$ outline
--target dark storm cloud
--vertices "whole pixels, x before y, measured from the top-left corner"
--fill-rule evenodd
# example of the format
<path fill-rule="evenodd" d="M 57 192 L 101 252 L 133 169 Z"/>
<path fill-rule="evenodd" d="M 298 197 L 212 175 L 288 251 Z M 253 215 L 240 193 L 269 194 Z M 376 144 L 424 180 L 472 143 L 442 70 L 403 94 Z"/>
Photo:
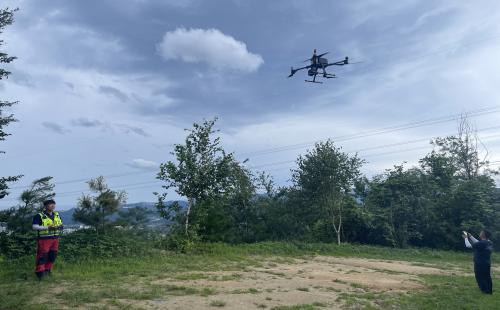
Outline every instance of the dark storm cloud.
<path fill-rule="evenodd" d="M 285 58 L 289 51 L 290 43 L 270 44 L 259 44 L 260 39 L 274 41 L 272 33 L 279 34 L 281 41 L 293 42 L 294 31 L 299 29 L 294 24 L 282 23 L 285 14 L 296 20 L 300 17 L 294 8 L 272 5 L 266 10 L 259 10 L 260 5 L 244 4 L 230 1 L 225 3 L 190 1 L 131 1 L 126 6 L 114 1 L 55 1 L 44 5 L 34 2 L 28 10 L 33 16 L 46 15 L 51 29 L 55 30 L 53 57 L 60 63 L 83 69 L 96 68 L 100 71 L 121 75 L 140 72 L 166 76 L 176 83 L 175 95 L 170 95 L 168 88 L 165 93 L 169 98 L 183 104 L 176 105 L 173 109 L 160 98 L 148 98 L 142 94 L 143 102 L 155 102 L 137 107 L 142 115 L 161 117 L 174 113 L 177 118 L 191 122 L 193 119 L 215 114 L 227 119 L 249 120 L 261 117 L 266 111 L 288 105 L 287 100 L 279 95 L 284 73 L 277 71 L 289 67 L 278 65 L 275 60 Z M 156 50 L 166 33 L 174 31 L 183 25 L 188 29 L 200 29 L 200 34 L 211 28 L 245 45 L 249 53 L 262 56 L 266 62 L 256 73 L 237 73 L 218 70 L 214 72 L 212 68 L 228 67 L 222 63 L 218 64 L 216 58 L 235 65 L 239 58 L 230 56 L 232 51 L 221 49 L 209 68 L 203 64 L 193 64 L 173 60 L 165 61 Z M 114 85 L 100 84 L 97 91 L 132 105 L 131 94 Z M 266 82 L 262 77 L 270 74 L 276 76 L 281 82 L 272 84 Z M 212 18 L 228 10 L 233 12 L 224 18 Z M 266 102 L 262 102 L 259 97 L 267 92 Z M 257 20 L 250 12 L 258 12 L 260 16 Z M 192 51 L 188 43 L 186 53 Z M 269 53 L 271 61 L 266 60 Z"/>

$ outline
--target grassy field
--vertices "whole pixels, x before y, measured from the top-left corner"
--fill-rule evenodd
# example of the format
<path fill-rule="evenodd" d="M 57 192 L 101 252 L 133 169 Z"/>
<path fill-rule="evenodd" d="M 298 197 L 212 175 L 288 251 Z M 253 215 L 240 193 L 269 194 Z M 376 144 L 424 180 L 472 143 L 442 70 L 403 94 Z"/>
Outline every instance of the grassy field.
<path fill-rule="evenodd" d="M 500 309 L 500 295 L 487 296 L 478 292 L 472 272 L 471 253 L 411 249 L 404 250 L 370 246 L 265 242 L 256 244 L 233 246 L 221 244 L 206 244 L 197 246 L 191 253 L 185 254 L 156 250 L 146 254 L 93 260 L 83 259 L 69 262 L 64 260 L 64 253 L 60 253 L 52 278 L 38 282 L 33 275 L 33 257 L 27 257 L 12 261 L 3 261 L 0 273 L 0 309 L 160 309 L 326 309 Z M 499 270 L 494 270 L 494 288 L 500 284 Z"/>

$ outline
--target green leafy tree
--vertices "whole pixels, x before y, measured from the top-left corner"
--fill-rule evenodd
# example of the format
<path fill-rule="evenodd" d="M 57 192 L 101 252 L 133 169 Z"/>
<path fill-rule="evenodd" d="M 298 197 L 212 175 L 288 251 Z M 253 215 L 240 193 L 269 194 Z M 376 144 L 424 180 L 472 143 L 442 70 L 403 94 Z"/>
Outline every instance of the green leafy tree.
<path fill-rule="evenodd" d="M 231 237 L 229 241 L 234 241 L 254 242 L 257 240 L 260 229 L 258 228 L 261 217 L 260 207 L 255 203 L 257 186 L 255 178 L 249 169 L 237 162 L 233 162 L 230 177 L 229 187 L 226 192 L 226 197 L 225 201 L 227 212 L 230 216 L 230 222 L 232 226 L 231 233 Z"/>
<path fill-rule="evenodd" d="M 89 188 L 95 195 L 84 195 L 79 199 L 77 207 L 73 215 L 74 220 L 93 227 L 98 233 L 104 233 L 106 229 L 113 221 L 108 217 L 119 210 L 120 205 L 126 202 L 126 193 L 123 191 L 112 191 L 107 185 L 103 176 L 96 177 L 88 182 Z"/>
<path fill-rule="evenodd" d="M 320 142 L 315 145 L 314 149 L 303 156 L 299 156 L 297 160 L 298 168 L 292 172 L 292 181 L 301 194 L 303 198 L 310 206 L 309 211 L 314 220 L 313 229 L 317 229 L 323 227 L 332 227 L 337 239 L 339 245 L 341 241 L 341 233 L 345 219 L 345 208 L 353 205 L 352 202 L 353 198 L 351 193 L 353 190 L 355 182 L 361 177 L 360 170 L 363 161 L 356 156 L 351 156 L 337 148 L 330 139 L 325 142 Z"/>
<path fill-rule="evenodd" d="M 4 131 L 4 128 L 12 122 L 16 121 L 12 114 L 3 115 L 4 109 L 12 106 L 18 102 L 0 100 L 0 141 L 2 141 L 11 134 Z M 2 33 L 5 27 L 12 24 L 14 20 L 13 18 L 15 10 L 7 8 L 5 9 L 0 9 L 0 34 Z M 15 176 L 0 177 L 0 199 L 1 199 L 8 195 L 8 183 L 17 181 L 23 176 L 19 175 Z M 0 64 L 7 64 L 11 62 L 17 58 L 4 53 L 0 51 Z M 0 68 L 0 80 L 8 78 L 8 76 L 12 73 L 3 68 Z M 4 40 L 0 40 L 0 47 L 4 44 Z M 0 155 L 5 152 L 0 151 Z"/>
<path fill-rule="evenodd" d="M 401 247 L 405 247 L 412 243 L 414 244 L 423 239 L 422 232 L 427 230 L 429 225 L 436 224 L 430 220 L 432 217 L 433 206 L 430 194 L 431 189 L 427 179 L 420 169 L 416 168 L 405 170 L 403 166 L 399 165 L 388 171 L 383 175 L 376 176 L 370 184 L 370 192 L 367 202 L 370 211 L 374 214 L 379 215 L 375 219 L 374 226 L 378 228 L 378 232 L 377 241 L 383 244 Z"/>
<path fill-rule="evenodd" d="M 6 223 L 8 230 L 17 233 L 27 233 L 31 232 L 32 217 L 43 209 L 43 201 L 56 197 L 53 190 L 55 185 L 51 184 L 52 177 L 45 177 L 33 181 L 29 188 L 22 192 L 19 198 L 20 204 L 17 206 L 1 212 L 2 221 Z"/>
<path fill-rule="evenodd" d="M 213 137 L 217 132 L 214 128 L 216 118 L 199 124 L 195 123 L 192 129 L 187 129 L 188 134 L 183 144 L 176 144 L 173 153 L 177 161 L 169 161 L 160 165 L 160 171 L 156 178 L 165 182 L 162 187 L 166 190 L 174 188 L 179 195 L 187 198 L 189 204 L 182 217 L 185 235 L 189 236 L 190 232 L 191 218 L 193 213 L 197 214 L 198 223 L 194 223 L 197 228 L 203 220 L 203 214 L 209 214 L 194 209 L 198 206 L 213 209 L 215 202 L 225 197 L 231 186 L 232 179 L 231 174 L 234 168 L 235 159 L 232 154 L 226 153 L 220 144 L 220 137 Z M 173 217 L 172 207 L 165 204 L 166 192 L 162 194 L 156 193 L 158 197 L 158 202 L 157 206 L 163 216 Z"/>

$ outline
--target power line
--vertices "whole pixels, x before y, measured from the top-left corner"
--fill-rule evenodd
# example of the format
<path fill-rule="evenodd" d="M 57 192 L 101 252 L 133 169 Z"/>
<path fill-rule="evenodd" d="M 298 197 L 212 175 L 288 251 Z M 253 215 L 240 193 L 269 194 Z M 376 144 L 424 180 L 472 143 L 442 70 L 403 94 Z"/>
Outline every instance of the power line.
<path fill-rule="evenodd" d="M 107 179 L 113 178 L 117 178 L 125 176 L 137 175 L 142 174 L 150 173 L 153 171 L 136 171 L 138 172 L 133 172 L 117 174 L 104 175 L 103 177 Z M 66 184 L 85 182 L 89 181 L 92 177 L 88 177 L 90 178 L 85 178 L 61 181 L 53 184 L 57 185 Z M 8 189 L 23 189 L 31 187 L 31 185 L 27 185 L 23 186 L 11 187 Z"/>
<path fill-rule="evenodd" d="M 333 138 L 336 142 L 349 140 L 387 133 L 402 130 L 445 122 L 457 120 L 465 114 L 469 117 L 476 117 L 491 113 L 500 112 L 500 106 L 491 106 L 469 111 L 462 114 L 456 114 L 430 119 L 412 122 L 402 125 L 395 125 L 374 130 L 361 132 L 353 134 L 341 136 Z M 266 149 L 254 152 L 241 153 L 239 156 L 255 154 L 254 156 L 263 155 L 278 152 L 302 148 L 314 145 L 315 142 L 322 141 L 320 140 L 298 144 L 288 145 Z M 119 177 L 151 173 L 151 171 L 138 171 L 136 172 L 131 172 L 115 174 L 104 175 L 105 178 L 119 178 Z M 88 181 L 91 177 L 87 178 L 84 178 L 62 181 L 55 183 L 56 185 L 77 183 Z M 25 189 L 31 187 L 31 185 L 20 186 L 10 187 L 10 189 Z"/>
<path fill-rule="evenodd" d="M 133 187 L 138 185 L 151 184 L 156 184 L 160 185 L 161 184 L 159 181 L 155 180 L 156 181 L 151 181 L 141 182 L 129 184 L 123 184 L 115 187 L 119 190 L 126 189 L 129 187 Z M 63 197 L 69 194 L 69 195 L 74 194 L 89 193 L 93 192 L 90 190 L 76 190 L 74 191 L 62 192 L 58 194 L 57 193 L 57 197 Z"/>
<path fill-rule="evenodd" d="M 447 52 L 456 50 L 461 47 L 471 46 L 483 42 L 488 41 L 499 38 L 500 34 L 496 33 L 491 36 L 475 40 L 473 40 L 463 43 L 457 41 L 453 43 L 448 44 L 448 46 L 443 48 L 437 49 L 433 51 L 412 57 L 407 58 L 401 60 L 403 61 L 392 62 L 389 64 L 395 65 L 399 65 L 403 64 L 420 59 L 425 58 Z M 371 67 L 365 69 L 364 72 L 376 71 L 381 68 L 384 68 L 388 66 L 388 62 L 379 62 Z M 363 71 L 356 70 L 355 73 L 363 73 Z M 388 56 L 390 58 L 394 58 L 389 56 Z"/>
<path fill-rule="evenodd" d="M 303 148 L 312 146 L 319 141 L 325 140 L 329 138 L 336 142 L 351 140 L 383 134 L 403 130 L 426 126 L 458 120 L 465 115 L 468 117 L 476 117 L 492 113 L 500 112 L 500 106 L 493 106 L 495 107 L 484 108 L 463 113 L 464 114 L 457 114 L 413 122 L 402 125 L 397 125 L 391 126 L 369 131 L 360 132 L 353 134 L 335 137 L 330 137 L 312 141 L 296 144 L 287 145 L 271 148 L 259 150 L 260 151 L 242 153 L 238 156 L 259 156 L 279 152 Z"/>
<path fill-rule="evenodd" d="M 346 153 L 357 153 L 369 150 L 381 149 L 386 148 L 397 146 L 405 145 L 419 142 L 430 141 L 436 137 L 432 137 L 430 138 L 425 138 L 417 139 L 388 144 L 370 147 L 350 151 L 346 151 Z M 289 160 L 287 161 L 283 161 L 267 163 L 259 165 L 250 166 L 251 169 L 255 169 L 264 167 L 277 165 L 296 162 L 293 160 Z M 475 131 L 477 132 L 481 132 L 496 129 L 500 129 L 500 126 L 493 126 L 491 127 L 483 128 Z M 500 136 L 500 134 L 491 135 L 482 138 L 487 138 L 496 137 Z M 363 155 L 363 157 L 370 157 L 374 154 L 366 154 L 368 155 Z M 390 153 L 398 153 L 398 151 L 394 151 Z M 430 146 L 426 146 L 427 149 Z M 422 147 L 417 149 L 424 148 Z"/>
<path fill-rule="evenodd" d="M 131 190 L 145 188 L 159 187 L 162 185 L 160 181 L 150 181 L 146 182 L 142 182 L 129 184 L 125 184 L 121 185 L 114 189 L 115 190 L 119 191 L 120 190 Z M 56 198 L 63 197 L 67 197 L 76 196 L 84 194 L 92 193 L 92 191 L 88 189 L 84 190 L 79 190 L 64 192 L 56 193 Z M 14 202 L 19 201 L 19 199 L 11 198 L 13 199 L 1 200 L 0 201 L 1 202 Z M 144 185 L 146 184 L 150 184 L 146 186 L 144 186 Z"/>
<path fill-rule="evenodd" d="M 370 147 L 349 151 L 346 153 L 356 153 L 370 150 L 381 149 L 404 145 L 431 140 L 433 138 L 423 138 L 412 140 Z M 418 147 L 388 152 L 369 154 L 363 155 L 364 158 L 369 157 L 377 157 L 390 154 L 394 154 L 411 151 L 431 148 L 428 146 Z M 144 188 L 136 185 L 152 184 L 156 185 L 162 185 L 160 181 L 154 180 L 156 181 L 150 181 L 135 183 L 118 185 L 118 190 L 131 189 Z M 62 192 L 58 193 L 56 197 L 66 197 L 92 192 L 89 190 L 74 190 L 76 191 Z M 284 164 L 294 163 L 295 159 L 286 161 L 273 162 L 260 165 L 252 166 L 249 168 L 253 169 Z M 138 172 L 108 175 L 108 177 L 118 177 L 142 173 L 146 173 L 146 170 L 141 172 Z M 500 126 L 494 126 L 485 128 L 483 128 L 476 131 L 479 132 L 486 131 L 500 128 Z M 56 183 L 55 185 L 71 183 L 88 179 L 80 179 L 76 180 L 65 181 Z M 283 168 L 272 169 L 267 171 L 287 169 L 292 167 L 281 167 Z M 499 134 L 482 137 L 484 138 L 488 138 L 500 136 Z M 11 202 L 19 200 L 17 199 L 12 199 L 8 200 L 4 200 L 4 202 Z M 497 161 L 493 162 L 490 162 L 490 164 L 496 163 Z M 153 186 L 145 186 L 149 188 Z"/>

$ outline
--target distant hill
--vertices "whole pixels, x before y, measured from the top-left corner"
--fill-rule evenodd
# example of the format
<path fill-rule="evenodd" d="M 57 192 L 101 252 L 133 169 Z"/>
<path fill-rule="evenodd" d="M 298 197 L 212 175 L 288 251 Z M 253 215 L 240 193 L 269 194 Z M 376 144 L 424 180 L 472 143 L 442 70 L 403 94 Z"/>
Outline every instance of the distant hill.
<path fill-rule="evenodd" d="M 160 217 L 158 213 L 154 202 L 140 202 L 136 203 L 125 204 L 120 207 L 120 210 L 124 211 L 124 210 L 136 208 L 145 208 L 148 212 L 148 220 L 149 218 L 148 226 L 153 227 L 165 224 L 165 220 Z M 71 208 L 63 211 L 59 211 L 59 213 L 65 226 L 81 225 L 82 224 L 73 220 L 73 215 L 75 211 L 75 208 Z M 187 207 L 187 201 L 181 201 L 178 201 L 182 209 Z M 176 201 L 169 201 L 165 204 L 170 205 Z M 119 215 L 115 214 L 110 218 L 114 219 Z"/>

